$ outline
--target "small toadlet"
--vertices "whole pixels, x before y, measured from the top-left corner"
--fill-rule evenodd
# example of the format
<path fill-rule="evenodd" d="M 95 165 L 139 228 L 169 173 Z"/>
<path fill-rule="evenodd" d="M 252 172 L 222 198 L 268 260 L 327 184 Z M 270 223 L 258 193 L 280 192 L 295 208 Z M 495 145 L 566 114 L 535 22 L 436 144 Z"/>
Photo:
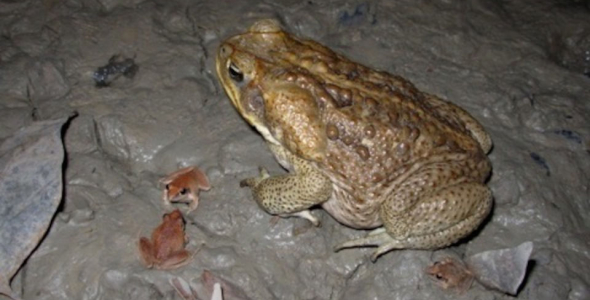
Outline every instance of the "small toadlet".
<path fill-rule="evenodd" d="M 161 179 L 160 183 L 165 185 L 163 192 L 163 201 L 166 206 L 170 206 L 172 202 L 189 202 L 189 207 L 187 214 L 194 210 L 198 207 L 199 199 L 198 194 L 200 190 L 208 191 L 211 187 L 209 180 L 205 173 L 203 172 L 195 166 L 191 166 L 189 167 L 183 168 L 176 171 Z"/>
<path fill-rule="evenodd" d="M 139 249 L 141 258 L 146 267 L 166 270 L 171 269 L 176 269 L 189 263 L 192 255 L 189 251 L 185 250 L 185 244 L 188 240 L 185 234 L 185 222 L 180 211 L 177 209 L 172 212 L 163 216 L 163 221 L 152 233 L 151 240 L 143 236 L 139 242 Z"/>
<path fill-rule="evenodd" d="M 446 257 L 441 260 L 436 262 L 425 270 L 430 279 L 438 286 L 445 290 L 449 289 L 454 290 L 459 294 L 462 294 L 470 288 L 474 280 L 474 276 L 470 269 L 465 264 L 459 260 L 451 257 Z"/>
<path fill-rule="evenodd" d="M 533 249 L 533 242 L 527 241 L 515 247 L 502 249 L 484 251 L 467 257 L 463 260 L 456 257 L 446 257 L 439 259 L 425 270 L 434 283 L 445 290 L 450 289 L 461 293 L 469 289 L 474 280 L 478 282 L 487 288 L 494 289 L 507 294 L 515 296 L 517 295 L 527 273 L 529 260 Z"/>

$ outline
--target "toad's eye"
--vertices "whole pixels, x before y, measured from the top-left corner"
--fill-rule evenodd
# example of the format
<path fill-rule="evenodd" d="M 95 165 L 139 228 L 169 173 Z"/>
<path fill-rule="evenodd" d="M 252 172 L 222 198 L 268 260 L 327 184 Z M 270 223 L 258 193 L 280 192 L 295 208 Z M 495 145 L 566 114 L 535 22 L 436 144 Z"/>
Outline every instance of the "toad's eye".
<path fill-rule="evenodd" d="M 166 190 L 169 190 L 169 184 L 166 184 L 165 187 Z"/>
<path fill-rule="evenodd" d="M 184 195 L 188 192 L 187 188 L 184 188 L 178 192 L 182 195 Z"/>
<path fill-rule="evenodd" d="M 240 83 L 242 82 L 244 78 L 243 74 L 239 69 L 239 68 L 232 63 L 230 63 L 228 70 L 229 74 L 231 79 L 238 83 Z"/>

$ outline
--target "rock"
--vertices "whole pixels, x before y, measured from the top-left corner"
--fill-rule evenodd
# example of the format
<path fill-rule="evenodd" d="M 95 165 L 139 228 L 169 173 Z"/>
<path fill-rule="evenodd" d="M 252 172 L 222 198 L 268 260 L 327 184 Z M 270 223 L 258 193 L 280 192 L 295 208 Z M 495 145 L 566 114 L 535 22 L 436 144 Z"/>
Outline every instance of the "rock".
<path fill-rule="evenodd" d="M 466 259 L 467 266 L 474 273 L 477 280 L 481 283 L 486 286 L 512 295 L 516 295 L 522 282 L 526 275 L 529 258 L 533 248 L 533 242 L 526 242 L 516 247 L 497 250 L 486 251 L 471 256 Z"/>
<path fill-rule="evenodd" d="M 0 222 L 0 294 L 4 294 L 14 298 L 18 297 L 11 290 L 9 284 L 10 280 L 40 241 L 49 227 L 56 210 L 62 198 L 63 178 L 62 166 L 64 158 L 64 151 L 61 136 L 61 129 L 68 119 L 61 119 L 53 121 L 38 122 L 19 131 L 5 141 L 0 146 L 0 215 L 2 222 Z"/>
<path fill-rule="evenodd" d="M 30 99 L 35 103 L 43 102 L 60 98 L 66 95 L 70 91 L 70 87 L 63 74 L 63 71 L 57 68 L 55 64 L 49 61 L 35 61 L 28 69 L 27 73 L 29 82 L 28 91 Z"/>

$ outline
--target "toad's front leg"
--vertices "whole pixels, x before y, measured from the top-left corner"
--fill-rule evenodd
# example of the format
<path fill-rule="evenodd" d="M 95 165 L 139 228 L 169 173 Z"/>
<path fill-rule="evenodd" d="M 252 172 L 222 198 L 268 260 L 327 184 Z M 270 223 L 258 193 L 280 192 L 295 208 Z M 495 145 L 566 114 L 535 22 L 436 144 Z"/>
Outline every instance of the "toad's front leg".
<path fill-rule="evenodd" d="M 240 184 L 243 187 L 247 186 L 251 188 L 253 196 L 257 203 L 266 211 L 271 214 L 283 217 L 295 216 L 307 219 L 316 226 L 320 225 L 319 220 L 310 213 L 309 208 L 328 200 L 332 192 L 332 186 L 330 180 L 324 175 L 311 167 L 299 166 L 297 172 L 289 174 L 276 176 L 270 176 L 266 170 L 262 169 L 259 176 L 242 180 Z"/>

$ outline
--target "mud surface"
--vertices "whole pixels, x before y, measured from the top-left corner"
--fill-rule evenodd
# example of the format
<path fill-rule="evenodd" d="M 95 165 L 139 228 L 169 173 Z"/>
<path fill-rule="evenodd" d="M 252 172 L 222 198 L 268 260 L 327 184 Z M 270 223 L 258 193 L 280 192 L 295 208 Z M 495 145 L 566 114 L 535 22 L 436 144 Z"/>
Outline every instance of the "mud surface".
<path fill-rule="evenodd" d="M 512 247 L 533 240 L 532 266 L 516 299 L 590 299 L 590 190 L 590 100 L 590 4 L 586 1 L 477 1 L 152 1 L 130 0 L 34 1 L 4 0 L 0 4 L 0 141 L 35 120 L 57 119 L 78 112 L 64 135 L 67 154 L 65 198 L 48 234 L 11 284 L 26 299 L 178 299 L 167 279 L 175 275 L 197 283 L 204 269 L 232 285 L 243 299 L 512 299 L 478 285 L 461 296 L 444 291 L 430 282 L 424 272 L 435 256 L 445 252 L 468 255 L 488 250 Z M 496 145 L 490 155 L 494 169 L 489 184 L 495 196 L 494 214 L 470 240 L 441 251 L 393 251 L 372 264 L 368 258 L 373 249 L 354 249 L 333 253 L 333 245 L 366 233 L 341 226 L 322 210 L 313 210 L 324 225 L 318 229 L 301 219 L 280 219 L 275 225 L 252 199 L 248 190 L 238 188 L 240 179 L 254 175 L 261 164 L 275 174 L 284 172 L 274 160 L 259 135 L 242 120 L 220 88 L 214 73 L 214 54 L 221 39 L 244 30 L 258 18 L 278 17 L 290 32 L 319 41 L 359 62 L 406 77 L 423 90 L 447 98 L 471 112 L 487 129 Z M 210 177 L 213 189 L 202 194 L 199 209 L 186 217 L 190 251 L 204 244 L 190 265 L 175 271 L 147 270 L 140 264 L 136 245 L 140 235 L 147 236 L 159 223 L 164 212 L 157 180 L 181 166 L 198 164 Z M 92 73 L 116 54 L 133 59 L 139 67 L 133 78 L 121 76 L 105 87 L 96 87 Z"/>

